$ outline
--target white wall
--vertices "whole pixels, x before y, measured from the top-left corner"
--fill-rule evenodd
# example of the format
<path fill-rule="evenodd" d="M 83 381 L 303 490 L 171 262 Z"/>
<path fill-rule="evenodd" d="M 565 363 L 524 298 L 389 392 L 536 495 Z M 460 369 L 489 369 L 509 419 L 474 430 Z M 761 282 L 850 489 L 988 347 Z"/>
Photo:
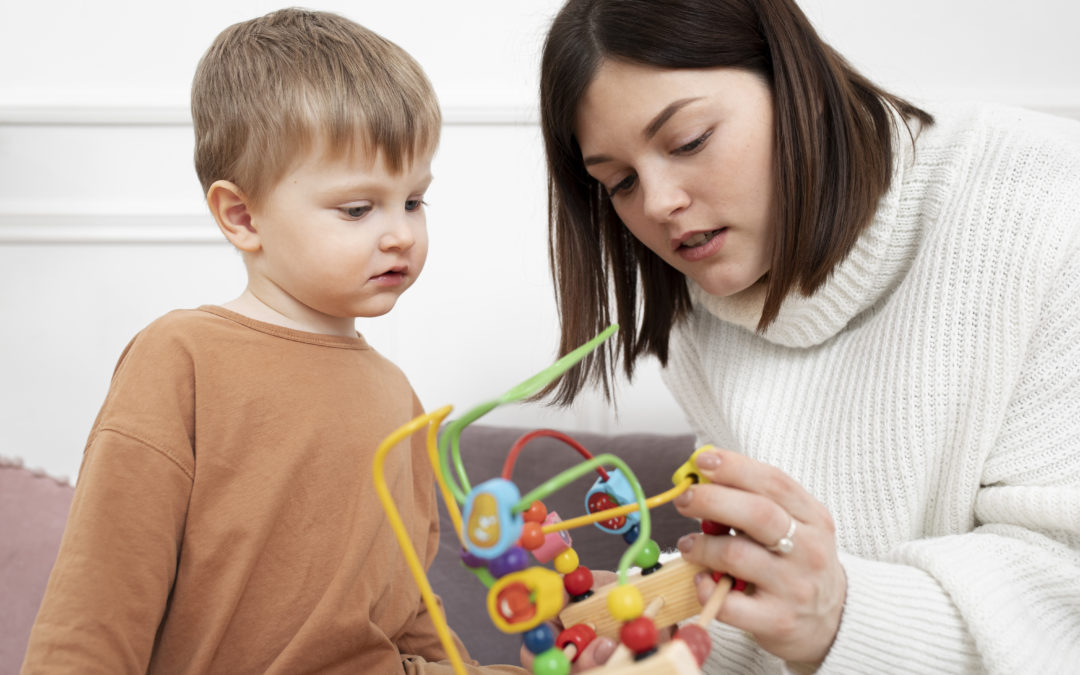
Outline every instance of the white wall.
<path fill-rule="evenodd" d="M 170 308 L 225 301 L 241 293 L 244 281 L 240 259 L 223 243 L 204 208 L 191 164 L 191 131 L 187 114 L 188 88 L 196 61 L 221 27 L 282 6 L 264 1 L 197 0 L 183 4 L 113 0 L 30 3 L 4 0 L 0 30 L 0 455 L 74 478 L 87 432 L 106 389 L 117 356 L 134 331 Z M 405 369 L 428 407 L 454 403 L 458 411 L 498 394 L 551 362 L 558 329 L 546 265 L 543 160 L 534 113 L 538 55 L 544 30 L 561 0 L 345 1 L 318 4 L 356 19 L 404 46 L 426 67 L 445 107 L 447 122 L 428 201 L 431 253 L 425 274 L 388 317 L 359 323 L 367 338 Z M 950 0 L 803 0 L 803 6 L 826 38 L 875 80 L 915 98 L 990 98 L 1080 118 L 1080 51 L 1072 33 L 1080 14 L 1072 0 Z M 683 430 L 683 419 L 651 366 L 621 392 L 618 418 L 595 396 L 566 412 L 521 405 L 493 413 L 486 422 L 601 430 Z"/>

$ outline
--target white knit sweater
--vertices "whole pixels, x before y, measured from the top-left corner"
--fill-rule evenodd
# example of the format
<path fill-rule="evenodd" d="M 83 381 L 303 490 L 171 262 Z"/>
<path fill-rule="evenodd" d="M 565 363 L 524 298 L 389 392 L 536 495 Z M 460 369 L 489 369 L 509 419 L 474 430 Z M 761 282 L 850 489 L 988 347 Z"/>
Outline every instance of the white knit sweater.
<path fill-rule="evenodd" d="M 732 298 L 711 297 L 691 283 L 695 311 L 673 334 L 671 358 L 664 377 L 699 438 L 781 467 L 828 507 L 837 524 L 837 538 L 849 585 L 840 631 L 820 672 L 909 672 L 1080 673 L 1080 123 L 1033 113 L 997 107 L 956 106 L 933 110 L 937 123 L 918 134 L 914 153 L 906 131 L 901 132 L 893 186 L 852 253 L 813 297 L 790 296 L 765 334 L 754 332 L 764 298 L 754 289 Z M 787 667 L 739 632 L 714 621 L 714 646 L 707 672 L 781 672 Z"/>

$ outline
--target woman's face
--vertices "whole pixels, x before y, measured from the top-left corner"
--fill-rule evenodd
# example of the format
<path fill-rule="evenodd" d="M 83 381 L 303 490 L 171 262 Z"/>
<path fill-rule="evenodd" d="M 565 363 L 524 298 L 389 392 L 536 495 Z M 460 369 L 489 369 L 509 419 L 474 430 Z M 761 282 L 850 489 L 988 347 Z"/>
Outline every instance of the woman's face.
<path fill-rule="evenodd" d="M 751 286 L 769 271 L 774 229 L 773 106 L 770 88 L 760 77 L 745 70 L 726 68 L 704 69 L 663 69 L 626 62 L 606 60 L 585 93 L 577 111 L 576 133 L 587 172 L 603 185 L 617 214 L 634 236 L 661 258 L 715 296 L 730 296 Z"/>

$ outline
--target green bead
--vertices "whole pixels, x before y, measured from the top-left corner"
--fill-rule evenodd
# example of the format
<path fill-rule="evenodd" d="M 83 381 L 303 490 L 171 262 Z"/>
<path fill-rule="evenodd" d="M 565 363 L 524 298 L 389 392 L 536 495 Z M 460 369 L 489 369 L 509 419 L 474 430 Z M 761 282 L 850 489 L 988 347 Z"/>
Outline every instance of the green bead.
<path fill-rule="evenodd" d="M 569 675 L 571 668 L 571 664 L 569 659 L 564 652 L 556 647 L 552 647 L 538 655 L 534 659 L 532 667 L 534 675 Z"/>
<path fill-rule="evenodd" d="M 653 567 L 658 562 L 660 554 L 660 549 L 658 545 L 655 541 L 650 539 L 635 559 L 634 564 L 643 569 L 647 569 Z"/>

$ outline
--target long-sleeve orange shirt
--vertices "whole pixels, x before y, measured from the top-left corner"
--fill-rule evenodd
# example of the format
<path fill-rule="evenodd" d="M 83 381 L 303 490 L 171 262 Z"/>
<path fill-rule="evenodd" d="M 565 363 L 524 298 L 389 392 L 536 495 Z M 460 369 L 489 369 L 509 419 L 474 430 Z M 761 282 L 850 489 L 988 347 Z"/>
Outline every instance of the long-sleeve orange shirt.
<path fill-rule="evenodd" d="M 65 535 L 29 644 L 23 673 L 152 673 L 449 672 L 448 666 L 430 664 L 447 658 L 374 491 L 371 470 L 374 451 L 382 438 L 423 411 L 404 374 L 358 337 L 348 338 L 301 332 L 255 321 L 216 306 L 168 313 L 140 332 L 121 355 L 106 399 L 88 440 Z M 429 566 L 437 550 L 438 522 L 432 470 L 419 433 L 388 454 L 385 477 L 421 560 Z"/>

